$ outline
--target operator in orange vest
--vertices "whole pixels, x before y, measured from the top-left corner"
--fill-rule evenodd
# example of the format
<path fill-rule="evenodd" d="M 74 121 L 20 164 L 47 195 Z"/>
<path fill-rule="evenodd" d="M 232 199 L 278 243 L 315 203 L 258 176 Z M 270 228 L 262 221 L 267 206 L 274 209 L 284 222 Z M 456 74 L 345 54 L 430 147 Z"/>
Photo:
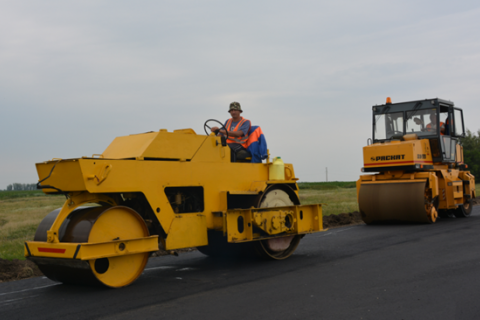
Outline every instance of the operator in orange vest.
<path fill-rule="evenodd" d="M 224 126 L 228 132 L 228 136 L 227 143 L 231 150 L 231 158 L 233 162 L 235 158 L 235 153 L 241 150 L 246 150 L 246 144 L 248 139 L 248 135 L 251 127 L 250 121 L 240 116 L 243 111 L 239 102 L 232 102 L 229 107 L 228 111 L 232 117 L 225 122 Z M 221 129 L 217 127 L 212 127 L 210 131 L 215 132 L 218 130 L 218 134 L 226 135 L 225 129 Z"/>
<path fill-rule="evenodd" d="M 426 130 L 429 131 L 436 131 L 437 121 L 438 123 L 436 114 L 432 113 L 431 115 L 430 113 L 430 119 L 431 123 L 426 126 Z M 445 134 L 445 124 L 442 122 L 440 122 L 440 134 L 443 135 Z"/>

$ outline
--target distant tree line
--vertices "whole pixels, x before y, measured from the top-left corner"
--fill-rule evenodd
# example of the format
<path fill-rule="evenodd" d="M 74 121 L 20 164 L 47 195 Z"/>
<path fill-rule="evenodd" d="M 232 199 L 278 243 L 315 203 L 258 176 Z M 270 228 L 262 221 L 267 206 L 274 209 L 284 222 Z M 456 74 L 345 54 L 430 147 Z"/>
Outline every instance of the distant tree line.
<path fill-rule="evenodd" d="M 475 177 L 476 183 L 480 182 L 480 130 L 477 131 L 477 133 L 467 130 L 465 137 L 461 139 L 463 147 L 464 157 L 464 163 L 468 164 L 468 169 Z"/>
<path fill-rule="evenodd" d="M 32 190 L 36 190 L 36 185 L 38 184 L 28 184 L 16 183 L 12 183 L 14 184 L 9 184 L 6 189 L 6 191 L 23 191 Z"/>

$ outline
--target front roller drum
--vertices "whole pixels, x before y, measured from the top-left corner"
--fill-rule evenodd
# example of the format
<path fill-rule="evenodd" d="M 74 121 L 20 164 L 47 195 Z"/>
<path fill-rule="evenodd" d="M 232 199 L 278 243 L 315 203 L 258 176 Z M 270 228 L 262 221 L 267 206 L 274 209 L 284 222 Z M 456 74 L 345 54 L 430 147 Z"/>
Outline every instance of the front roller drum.
<path fill-rule="evenodd" d="M 358 200 L 361 216 L 364 222 L 368 224 L 376 222 L 387 221 L 399 221 L 412 222 L 431 223 L 435 222 L 438 215 L 435 204 L 431 197 L 431 193 L 426 187 L 426 181 L 421 181 L 417 182 L 362 183 L 360 187 L 359 198 Z"/>
<path fill-rule="evenodd" d="M 254 242 L 254 249 L 257 256 L 277 260 L 283 260 L 291 256 L 294 252 L 298 246 L 302 237 L 301 235 L 294 235 L 296 236 L 291 236 L 275 238 L 266 240 L 262 240 Z"/>
<path fill-rule="evenodd" d="M 291 256 L 298 246 L 303 235 L 285 235 L 267 239 L 241 243 L 229 243 L 222 232 L 210 231 L 208 235 L 208 246 L 198 247 L 199 252 L 212 257 L 248 257 L 252 256 L 277 260 L 282 260 Z M 300 201 L 294 191 L 289 186 L 273 185 L 258 199 L 258 203 L 254 206 L 261 208 L 299 205 Z"/>
<path fill-rule="evenodd" d="M 129 285 L 141 275 L 148 260 L 149 252 L 101 258 L 85 261 L 79 260 L 36 257 L 29 258 L 36 263 L 45 276 L 55 281 L 71 284 L 81 284 L 92 285 L 99 284 L 115 288 Z M 150 236 L 148 230 L 143 220 L 139 214 L 130 208 L 121 206 L 114 207 L 97 207 L 81 208 L 74 210 L 64 222 L 59 230 L 60 242 L 83 243 L 97 243 L 115 240 L 141 238 Z M 46 234 L 58 214 L 59 210 L 55 210 L 44 219 L 37 230 L 34 241 L 46 241 Z"/>
<path fill-rule="evenodd" d="M 253 245 L 256 255 L 263 258 L 267 258 L 277 260 L 282 260 L 291 256 L 299 245 L 300 241 L 303 236 L 299 235 L 291 235 L 291 236 L 272 238 L 273 239 L 255 241 Z M 260 200 L 259 208 L 285 206 L 289 206 L 301 203 L 295 193 L 287 193 L 284 188 L 283 191 L 280 186 L 272 186 L 263 196 Z"/>

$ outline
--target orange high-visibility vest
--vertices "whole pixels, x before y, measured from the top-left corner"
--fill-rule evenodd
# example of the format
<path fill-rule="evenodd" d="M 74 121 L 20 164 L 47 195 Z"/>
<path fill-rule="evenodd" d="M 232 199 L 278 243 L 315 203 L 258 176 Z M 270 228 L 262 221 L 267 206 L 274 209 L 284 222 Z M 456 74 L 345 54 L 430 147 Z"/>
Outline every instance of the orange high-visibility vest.
<path fill-rule="evenodd" d="M 248 136 L 248 132 L 244 132 L 244 136 L 242 137 L 233 137 L 229 136 L 228 140 L 227 138 L 227 143 L 234 143 L 241 144 L 244 148 L 248 147 L 245 145 L 247 144 Z M 226 126 L 227 131 L 237 131 L 248 120 L 241 117 L 241 119 L 238 123 L 233 130 L 231 128 L 232 122 L 232 118 L 230 118 L 227 122 Z"/>
<path fill-rule="evenodd" d="M 429 123 L 426 127 L 429 129 L 432 129 L 431 123 L 430 125 Z M 440 127 L 443 127 L 441 126 L 445 124 L 442 122 L 439 123 Z M 440 134 L 442 135 L 446 135 L 445 134 L 441 132 L 441 131 L 440 129 Z"/>

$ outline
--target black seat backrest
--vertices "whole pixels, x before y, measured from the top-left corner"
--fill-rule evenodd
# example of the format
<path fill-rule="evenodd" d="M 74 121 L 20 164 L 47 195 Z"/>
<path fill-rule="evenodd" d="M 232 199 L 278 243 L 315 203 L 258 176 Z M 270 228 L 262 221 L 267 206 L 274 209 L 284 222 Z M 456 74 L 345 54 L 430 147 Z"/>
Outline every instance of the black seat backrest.
<path fill-rule="evenodd" d="M 238 150 L 235 155 L 236 161 L 240 162 L 244 162 L 248 160 L 248 163 L 251 159 L 252 156 L 251 153 L 246 150 Z M 250 159 L 248 159 L 249 157 Z"/>

